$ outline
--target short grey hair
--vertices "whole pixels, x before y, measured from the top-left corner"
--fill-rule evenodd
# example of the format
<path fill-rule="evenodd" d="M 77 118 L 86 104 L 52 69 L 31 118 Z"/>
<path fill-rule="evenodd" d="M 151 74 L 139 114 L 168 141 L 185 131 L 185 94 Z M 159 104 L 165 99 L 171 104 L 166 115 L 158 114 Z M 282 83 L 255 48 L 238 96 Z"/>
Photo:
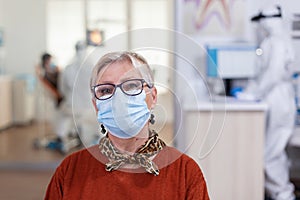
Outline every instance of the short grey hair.
<path fill-rule="evenodd" d="M 97 83 L 98 78 L 100 71 L 107 66 L 117 62 L 127 62 L 131 63 L 134 67 L 138 69 L 142 76 L 145 81 L 151 86 L 153 85 L 153 74 L 148 63 L 147 62 L 142 56 L 134 52 L 125 51 L 121 51 L 119 52 L 114 52 L 108 53 L 101 57 L 100 59 L 94 67 L 92 73 L 90 81 L 90 87 L 95 86 Z M 139 66 L 143 66 L 144 67 L 139 67 Z"/>

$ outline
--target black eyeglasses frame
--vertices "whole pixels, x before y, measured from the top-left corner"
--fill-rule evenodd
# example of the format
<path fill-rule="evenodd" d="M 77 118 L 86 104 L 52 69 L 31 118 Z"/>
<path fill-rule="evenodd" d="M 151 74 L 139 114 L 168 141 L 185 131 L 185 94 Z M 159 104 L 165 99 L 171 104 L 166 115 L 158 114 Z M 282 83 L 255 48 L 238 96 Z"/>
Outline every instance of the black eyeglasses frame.
<path fill-rule="evenodd" d="M 151 84 L 147 83 L 144 79 L 129 79 L 121 83 L 116 85 L 117 84 L 108 83 L 98 84 L 91 87 L 92 92 L 95 98 L 102 101 L 102 100 L 106 100 L 111 98 L 115 93 L 116 89 L 119 87 L 123 93 L 129 96 L 135 96 L 140 95 L 143 90 L 144 86 L 146 86 L 151 89 L 152 87 L 153 89 L 153 84 Z M 142 85 L 142 88 L 140 92 L 136 94 L 129 94 L 125 91 L 123 89 L 121 86 L 125 83 L 129 81 L 141 81 Z M 99 99 L 96 94 L 96 88 L 102 85 L 110 85 L 114 87 L 114 90 L 112 94 L 108 97 L 104 99 Z"/>

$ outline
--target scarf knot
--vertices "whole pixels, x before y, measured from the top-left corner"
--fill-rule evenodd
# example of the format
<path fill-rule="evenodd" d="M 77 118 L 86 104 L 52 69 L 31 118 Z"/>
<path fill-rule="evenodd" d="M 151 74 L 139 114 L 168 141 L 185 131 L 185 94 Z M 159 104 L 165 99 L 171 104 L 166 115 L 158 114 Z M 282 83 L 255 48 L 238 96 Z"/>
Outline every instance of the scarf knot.
<path fill-rule="evenodd" d="M 111 171 L 116 170 L 125 164 L 137 164 L 145 169 L 147 172 L 156 176 L 159 175 L 159 170 L 157 166 L 150 158 L 155 155 L 165 147 L 166 145 L 162 140 L 158 138 L 158 134 L 154 130 L 150 131 L 148 140 L 132 155 L 121 153 L 112 143 L 110 139 L 106 136 L 101 139 L 99 143 L 99 148 L 102 154 L 103 154 L 107 157 L 109 161 L 106 165 L 106 171 Z"/>

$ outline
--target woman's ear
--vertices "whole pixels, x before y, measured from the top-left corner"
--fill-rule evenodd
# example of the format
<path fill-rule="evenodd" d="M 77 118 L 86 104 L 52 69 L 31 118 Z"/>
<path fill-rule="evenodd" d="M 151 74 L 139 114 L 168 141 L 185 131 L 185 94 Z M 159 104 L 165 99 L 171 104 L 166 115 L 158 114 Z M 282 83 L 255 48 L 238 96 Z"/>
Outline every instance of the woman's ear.
<path fill-rule="evenodd" d="M 156 87 L 154 87 L 151 89 L 152 103 L 151 108 L 152 110 L 155 106 L 157 102 L 157 91 Z"/>

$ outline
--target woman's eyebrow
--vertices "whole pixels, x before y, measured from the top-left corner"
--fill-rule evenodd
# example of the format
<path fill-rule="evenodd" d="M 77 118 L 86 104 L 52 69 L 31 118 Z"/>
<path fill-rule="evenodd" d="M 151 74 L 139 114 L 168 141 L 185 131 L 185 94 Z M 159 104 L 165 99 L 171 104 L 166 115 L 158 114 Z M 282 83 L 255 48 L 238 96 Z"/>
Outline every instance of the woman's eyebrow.
<path fill-rule="evenodd" d="M 131 76 L 127 76 L 120 78 L 120 82 L 126 81 L 132 79 L 142 78 L 136 75 L 129 75 Z"/>
<path fill-rule="evenodd" d="M 120 78 L 118 82 L 117 82 L 106 80 L 102 81 L 104 80 L 100 80 L 97 84 L 97 85 L 102 84 L 112 84 L 116 85 L 128 80 L 132 79 L 136 79 L 141 77 L 133 76 L 126 76 L 128 77 L 124 77 Z"/>
<path fill-rule="evenodd" d="M 112 81 L 107 81 L 109 80 L 105 81 L 101 81 L 103 80 L 99 81 L 98 80 L 97 85 L 100 84 L 114 84 L 114 82 Z"/>

